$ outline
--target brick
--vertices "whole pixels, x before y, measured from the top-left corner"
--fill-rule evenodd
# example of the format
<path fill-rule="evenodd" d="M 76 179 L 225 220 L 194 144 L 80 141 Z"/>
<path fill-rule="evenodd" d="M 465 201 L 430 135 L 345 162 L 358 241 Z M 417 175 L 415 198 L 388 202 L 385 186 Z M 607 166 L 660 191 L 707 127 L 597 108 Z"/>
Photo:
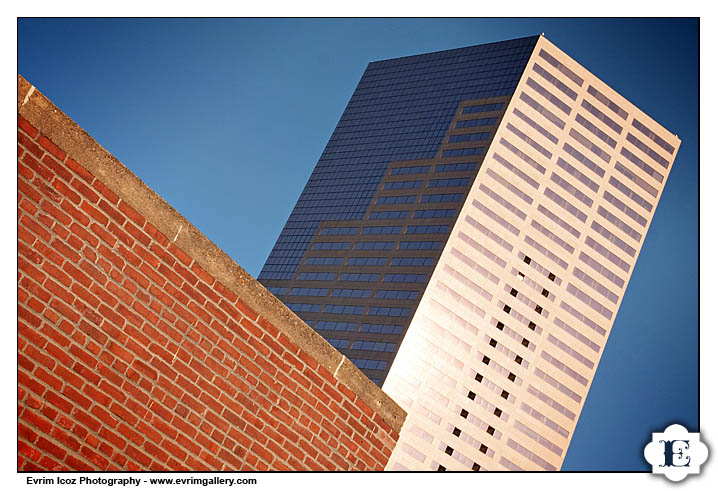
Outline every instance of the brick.
<path fill-rule="evenodd" d="M 38 160 L 42 157 L 38 155 L 36 160 L 31 154 L 26 153 L 23 158 L 22 162 L 30 168 L 39 176 L 47 182 L 49 182 L 54 178 L 52 171 L 49 169 Z"/>
<path fill-rule="evenodd" d="M 52 204 L 48 201 L 43 201 L 41 205 L 41 209 L 45 211 L 55 218 L 59 222 L 65 225 L 69 225 L 72 222 L 71 217 L 59 210 L 56 206 Z"/>
<path fill-rule="evenodd" d="M 74 188 L 81 194 L 91 203 L 97 203 L 100 198 L 98 194 L 96 193 L 89 187 L 81 181 L 76 178 L 69 183 Z"/>
<path fill-rule="evenodd" d="M 50 155 L 45 155 L 42 160 L 45 165 L 52 170 L 52 172 L 68 182 L 72 179 L 72 174 L 59 162 Z"/>
<path fill-rule="evenodd" d="M 18 177 L 17 181 L 17 185 L 18 191 L 37 203 L 41 202 L 42 196 L 37 190 L 22 179 Z"/>
<path fill-rule="evenodd" d="M 22 454 L 35 461 L 39 459 L 42 455 L 40 451 L 21 441 L 18 441 L 18 452 Z M 41 469 L 36 469 L 39 470 Z"/>
<path fill-rule="evenodd" d="M 211 287 L 215 281 L 213 277 L 202 268 L 201 268 L 196 262 L 192 264 L 190 269 L 205 283 Z M 219 299 L 219 296 L 215 294 L 216 298 Z M 216 302 L 218 300 L 212 300 Z"/>
<path fill-rule="evenodd" d="M 91 245 L 93 247 L 98 247 L 99 241 L 95 235 L 89 232 L 84 228 L 76 223 L 70 225 L 70 229 L 74 235 Z"/>
<path fill-rule="evenodd" d="M 49 152 L 61 161 L 64 161 L 67 154 L 45 136 L 41 135 L 37 140 L 38 143 Z"/>
<path fill-rule="evenodd" d="M 116 206 L 119 201 L 119 197 L 109 188 L 98 179 L 92 182 L 92 186 L 99 192 L 111 203 Z"/>
<path fill-rule="evenodd" d="M 18 114 L 18 126 L 33 139 L 38 135 L 39 131 L 26 120 Z"/>
<path fill-rule="evenodd" d="M 88 171 L 74 160 L 72 158 L 68 157 L 65 162 L 65 165 L 87 182 L 90 183 L 94 180 L 94 176 Z"/>
<path fill-rule="evenodd" d="M 69 186 L 59 179 L 52 180 L 52 187 L 76 205 L 79 205 L 82 201 L 82 197 L 70 188 Z"/>
<path fill-rule="evenodd" d="M 46 242 L 50 242 L 51 236 L 50 232 L 41 225 L 26 215 L 21 218 L 21 224 L 27 228 L 31 232 L 36 236 Z"/>

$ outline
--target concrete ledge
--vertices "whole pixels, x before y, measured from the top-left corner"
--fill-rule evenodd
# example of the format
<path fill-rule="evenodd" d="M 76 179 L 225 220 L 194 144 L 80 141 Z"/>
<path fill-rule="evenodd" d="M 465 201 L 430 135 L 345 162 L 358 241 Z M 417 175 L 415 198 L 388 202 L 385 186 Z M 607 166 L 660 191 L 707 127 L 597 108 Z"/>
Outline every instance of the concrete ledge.
<path fill-rule="evenodd" d="M 196 228 L 118 160 L 97 143 L 93 138 L 22 77 L 18 74 L 18 113 L 110 188 L 116 195 L 133 207 L 179 248 L 187 254 L 218 281 L 238 296 L 252 309 L 283 333 L 293 342 L 315 359 L 338 380 L 350 388 L 368 406 L 375 411 L 394 430 L 399 432 L 407 413 L 363 374 L 360 370 L 333 347 Z"/>

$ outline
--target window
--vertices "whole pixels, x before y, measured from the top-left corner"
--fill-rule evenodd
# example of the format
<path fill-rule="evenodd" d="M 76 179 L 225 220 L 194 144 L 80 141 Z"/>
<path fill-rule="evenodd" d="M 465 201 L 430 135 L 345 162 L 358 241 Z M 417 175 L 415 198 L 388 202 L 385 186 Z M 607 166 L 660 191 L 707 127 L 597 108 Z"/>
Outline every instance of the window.
<path fill-rule="evenodd" d="M 491 426 L 488 426 L 487 430 L 485 431 L 489 434 L 493 436 L 495 431 L 495 428 Z"/>
<path fill-rule="evenodd" d="M 461 431 L 458 427 L 454 427 L 453 431 L 452 433 L 457 437 L 461 435 Z"/>
<path fill-rule="evenodd" d="M 524 338 L 523 339 L 521 343 L 524 347 L 528 347 L 530 343 L 528 339 Z"/>
<path fill-rule="evenodd" d="M 482 382 L 483 378 L 482 374 L 476 373 L 475 378 L 478 382 Z"/>
<path fill-rule="evenodd" d="M 489 343 L 491 347 L 496 347 L 497 343 L 497 341 L 496 340 L 492 338 Z"/>
<path fill-rule="evenodd" d="M 530 321 L 528 325 L 528 326 L 532 331 L 535 330 L 536 326 L 536 324 L 532 321 Z"/>
<path fill-rule="evenodd" d="M 484 364 L 488 365 L 490 361 L 490 358 L 486 356 L 483 356 L 482 361 Z"/>
<path fill-rule="evenodd" d="M 511 307 L 507 305 L 503 305 L 505 306 L 503 308 L 504 312 L 509 313 L 511 312 Z"/>
<path fill-rule="evenodd" d="M 523 362 L 523 358 L 521 356 L 517 355 L 516 354 L 515 361 L 517 364 L 521 364 Z"/>
<path fill-rule="evenodd" d="M 535 311 L 540 314 L 541 314 L 543 309 L 542 308 L 541 306 L 537 305 L 536 304 Z"/>
<path fill-rule="evenodd" d="M 480 447 L 479 451 L 485 454 L 487 453 L 488 447 L 486 445 L 482 444 Z M 477 466 L 478 468 L 478 465 Z"/>
<path fill-rule="evenodd" d="M 509 394 L 506 390 L 502 390 L 501 397 L 508 400 Z"/>
<path fill-rule="evenodd" d="M 497 321 L 496 327 L 500 330 L 503 330 L 504 326 L 504 325 L 501 321 Z"/>
<path fill-rule="evenodd" d="M 514 382 L 516 378 L 516 375 L 513 373 L 509 373 L 508 378 L 510 381 Z"/>
<path fill-rule="evenodd" d="M 476 395 L 473 391 L 469 391 L 468 395 L 467 395 L 469 399 L 474 400 L 476 396 Z"/>
<path fill-rule="evenodd" d="M 515 297 L 516 297 L 518 292 L 517 291 L 515 288 L 512 288 L 510 292 L 511 295 Z"/>
<path fill-rule="evenodd" d="M 472 467 L 472 471 L 479 471 L 481 469 L 480 465 L 474 462 Z"/>
<path fill-rule="evenodd" d="M 452 455 L 454 449 L 452 447 L 448 446 L 447 446 L 445 450 L 445 453 L 449 455 Z"/>
<path fill-rule="evenodd" d="M 531 264 L 531 258 L 527 256 L 524 256 L 524 259 L 523 259 L 526 264 Z"/>
<path fill-rule="evenodd" d="M 446 471 L 446 469 L 443 465 L 439 465 L 437 469 L 437 471 L 441 472 Z"/>
<path fill-rule="evenodd" d="M 549 296 L 549 292 L 548 290 L 544 288 L 542 291 L 542 295 L 545 297 L 548 297 Z"/>
<path fill-rule="evenodd" d="M 502 413 L 502 410 L 498 408 L 495 408 L 494 413 L 495 416 L 500 417 L 501 417 Z"/>
<path fill-rule="evenodd" d="M 555 281 L 556 277 L 555 274 L 551 273 L 549 273 L 548 276 L 549 280 L 554 281 Z"/>
<path fill-rule="evenodd" d="M 461 409 L 460 416 L 464 418 L 467 418 L 468 414 L 468 411 L 464 409 Z"/>

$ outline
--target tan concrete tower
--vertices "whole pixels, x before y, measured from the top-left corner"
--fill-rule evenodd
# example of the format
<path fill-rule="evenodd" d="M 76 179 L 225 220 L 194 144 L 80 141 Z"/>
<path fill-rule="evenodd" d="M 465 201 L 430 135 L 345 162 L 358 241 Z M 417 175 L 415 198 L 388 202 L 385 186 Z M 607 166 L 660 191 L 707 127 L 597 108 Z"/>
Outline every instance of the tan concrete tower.
<path fill-rule="evenodd" d="M 483 155 L 483 160 L 408 328 L 382 388 L 409 413 L 387 470 L 556 470 L 560 469 L 627 285 L 680 144 L 677 138 L 541 36 L 511 97 L 495 133 Z M 476 130 L 460 122 L 476 116 L 471 108 L 495 102 L 492 98 L 462 101 L 441 147 L 456 149 L 478 146 L 470 135 Z"/>

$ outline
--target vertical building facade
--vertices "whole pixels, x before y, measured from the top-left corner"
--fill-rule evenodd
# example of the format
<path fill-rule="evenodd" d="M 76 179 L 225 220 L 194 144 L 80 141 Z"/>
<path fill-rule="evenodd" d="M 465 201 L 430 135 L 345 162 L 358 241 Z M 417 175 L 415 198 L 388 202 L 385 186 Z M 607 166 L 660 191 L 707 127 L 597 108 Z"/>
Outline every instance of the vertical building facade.
<path fill-rule="evenodd" d="M 260 280 L 395 399 L 409 413 L 388 470 L 559 470 L 601 355 L 680 142 L 670 133 L 541 36 L 373 63 L 369 65 L 260 276 Z"/>

